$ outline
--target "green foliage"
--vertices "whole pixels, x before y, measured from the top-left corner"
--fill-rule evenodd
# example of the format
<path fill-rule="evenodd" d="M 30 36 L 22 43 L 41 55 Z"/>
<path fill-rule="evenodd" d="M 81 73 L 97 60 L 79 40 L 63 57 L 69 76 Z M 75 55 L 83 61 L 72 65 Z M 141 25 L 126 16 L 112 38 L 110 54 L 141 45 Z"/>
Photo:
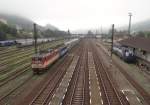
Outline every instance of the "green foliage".
<path fill-rule="evenodd" d="M 0 31 L 0 40 L 6 40 L 6 34 L 1 28 Z"/>
<path fill-rule="evenodd" d="M 145 33 L 141 31 L 139 32 L 138 32 L 137 36 L 144 37 L 145 37 Z"/>
<path fill-rule="evenodd" d="M 150 32 L 148 31 L 141 31 L 137 33 L 137 36 L 144 37 L 150 37 Z"/>
<path fill-rule="evenodd" d="M 8 26 L 8 25 L 1 22 L 0 23 L 0 40 L 6 40 L 7 38 L 7 34 L 13 35 L 12 36 L 12 37 L 16 37 L 17 33 L 17 29 L 13 27 Z"/>
<path fill-rule="evenodd" d="M 146 37 L 150 37 L 150 32 L 146 32 Z"/>
<path fill-rule="evenodd" d="M 57 31 L 53 31 L 49 29 L 46 30 L 40 33 L 45 37 L 58 37 L 67 36 L 69 34 L 67 32 L 61 31 L 55 30 Z"/>
<path fill-rule="evenodd" d="M 93 35 L 93 33 L 90 29 L 87 34 L 89 35 Z"/>

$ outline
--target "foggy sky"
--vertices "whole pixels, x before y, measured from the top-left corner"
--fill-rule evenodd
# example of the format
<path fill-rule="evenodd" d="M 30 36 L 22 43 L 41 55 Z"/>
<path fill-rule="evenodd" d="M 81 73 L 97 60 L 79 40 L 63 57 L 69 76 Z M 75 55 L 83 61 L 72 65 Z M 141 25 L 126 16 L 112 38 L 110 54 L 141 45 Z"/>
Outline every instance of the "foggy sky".
<path fill-rule="evenodd" d="M 133 14 L 132 22 L 134 23 L 140 21 L 150 18 L 150 8 L 149 3 L 150 5 L 150 0 L 0 0 L 0 12 L 4 12 L 8 13 L 17 14 L 24 16 L 36 22 L 41 25 L 45 25 L 45 24 L 49 23 L 59 28 L 60 29 L 65 30 L 69 29 L 71 30 L 91 28 L 97 28 L 102 26 L 107 27 L 114 23 L 117 26 L 121 26 L 125 24 L 128 24 L 128 12 L 132 12 Z"/>

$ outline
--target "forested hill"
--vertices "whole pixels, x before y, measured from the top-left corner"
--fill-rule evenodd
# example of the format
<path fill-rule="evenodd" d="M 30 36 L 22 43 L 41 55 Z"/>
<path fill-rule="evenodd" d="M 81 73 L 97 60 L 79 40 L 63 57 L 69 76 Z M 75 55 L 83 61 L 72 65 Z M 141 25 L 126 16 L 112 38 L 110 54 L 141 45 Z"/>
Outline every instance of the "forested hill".
<path fill-rule="evenodd" d="M 33 26 L 32 27 L 33 21 L 30 20 L 20 16 L 14 15 L 4 14 L 0 14 L 0 19 L 5 20 L 7 24 L 11 26 L 12 27 L 22 28 L 26 30 L 31 30 Z"/>
<path fill-rule="evenodd" d="M 26 38 L 30 37 L 29 38 L 33 37 L 33 23 L 34 23 L 33 21 L 20 16 L 15 15 L 1 14 L 0 15 L 0 40 L 14 39 L 17 38 Z M 39 25 L 38 24 L 38 28 L 37 26 L 39 32 L 38 35 L 40 37 L 57 37 L 67 35 L 67 33 L 63 31 L 61 31 L 57 28 L 52 25 L 49 24 L 44 27 Z"/>
<path fill-rule="evenodd" d="M 6 21 L 7 24 L 14 27 L 26 29 L 24 30 L 31 30 L 33 27 L 33 23 L 35 23 L 31 20 L 21 16 L 6 14 L 0 14 L 0 20 L 4 21 L 2 20 Z M 39 27 L 41 30 L 48 29 L 55 30 L 59 30 L 57 28 L 52 25 L 49 24 L 47 25 L 44 27 L 43 27 L 39 25 Z"/>

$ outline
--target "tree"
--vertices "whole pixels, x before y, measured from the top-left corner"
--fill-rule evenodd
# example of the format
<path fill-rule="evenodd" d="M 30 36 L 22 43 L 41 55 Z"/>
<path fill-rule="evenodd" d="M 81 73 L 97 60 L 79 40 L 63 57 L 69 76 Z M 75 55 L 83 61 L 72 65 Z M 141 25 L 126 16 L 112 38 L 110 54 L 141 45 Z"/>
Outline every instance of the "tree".
<path fill-rule="evenodd" d="M 6 40 L 6 33 L 2 30 L 0 28 L 0 40 Z"/>
<path fill-rule="evenodd" d="M 89 35 L 93 35 L 93 33 L 90 29 L 87 34 Z"/>
<path fill-rule="evenodd" d="M 17 29 L 13 27 L 8 26 L 8 25 L 1 22 L 0 23 L 0 37 L 2 40 L 6 40 L 7 38 L 6 34 L 10 34 L 11 36 L 16 37 L 17 35 Z"/>
<path fill-rule="evenodd" d="M 145 33 L 143 31 L 139 31 L 141 32 L 138 32 L 137 36 L 141 37 L 145 37 Z"/>
<path fill-rule="evenodd" d="M 150 37 L 150 32 L 147 32 L 146 35 L 146 37 Z"/>

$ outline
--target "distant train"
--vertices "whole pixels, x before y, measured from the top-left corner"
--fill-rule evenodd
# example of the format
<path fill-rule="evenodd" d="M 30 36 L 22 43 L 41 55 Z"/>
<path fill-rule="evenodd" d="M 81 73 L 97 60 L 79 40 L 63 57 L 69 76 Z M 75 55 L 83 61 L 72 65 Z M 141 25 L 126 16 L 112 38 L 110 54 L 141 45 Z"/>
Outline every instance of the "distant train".
<path fill-rule="evenodd" d="M 14 40 L 8 40 L 4 41 L 0 41 L 0 47 L 10 46 L 15 45 L 16 45 L 17 42 Z"/>
<path fill-rule="evenodd" d="M 133 52 L 134 51 L 132 51 L 129 49 L 122 46 L 114 45 L 113 48 L 113 53 L 115 54 L 125 61 L 125 62 L 132 63 L 136 62 L 136 57 Z"/>
<path fill-rule="evenodd" d="M 34 40 L 32 39 L 17 39 L 15 40 L 10 40 L 0 41 L 0 47 L 3 47 L 16 45 L 16 47 L 20 48 L 25 47 L 32 46 L 34 42 Z M 55 38 L 39 38 L 37 41 L 38 44 L 47 42 L 55 40 Z"/>
<path fill-rule="evenodd" d="M 75 42 L 76 44 L 78 40 L 73 40 L 75 41 L 71 41 L 66 44 L 65 44 L 62 46 L 55 49 L 48 49 L 47 51 L 43 51 L 39 53 L 34 55 L 32 58 L 32 68 L 33 72 L 39 74 L 37 73 L 43 72 L 52 64 L 57 60 L 66 54 L 71 47 L 73 47 L 74 44 L 75 46 Z"/>
<path fill-rule="evenodd" d="M 75 39 L 70 40 L 64 43 L 66 47 L 67 45 L 68 49 L 70 49 L 75 45 L 78 43 L 79 39 L 75 38 Z"/>
<path fill-rule="evenodd" d="M 32 39 L 19 39 L 21 40 L 17 40 L 17 44 L 16 47 L 19 48 L 28 47 L 33 46 L 34 42 L 34 40 Z M 50 39 L 49 37 L 49 39 L 43 38 L 44 39 L 39 39 L 37 40 L 37 44 L 45 43 L 51 41 L 55 40 L 53 39 L 55 38 Z"/>

